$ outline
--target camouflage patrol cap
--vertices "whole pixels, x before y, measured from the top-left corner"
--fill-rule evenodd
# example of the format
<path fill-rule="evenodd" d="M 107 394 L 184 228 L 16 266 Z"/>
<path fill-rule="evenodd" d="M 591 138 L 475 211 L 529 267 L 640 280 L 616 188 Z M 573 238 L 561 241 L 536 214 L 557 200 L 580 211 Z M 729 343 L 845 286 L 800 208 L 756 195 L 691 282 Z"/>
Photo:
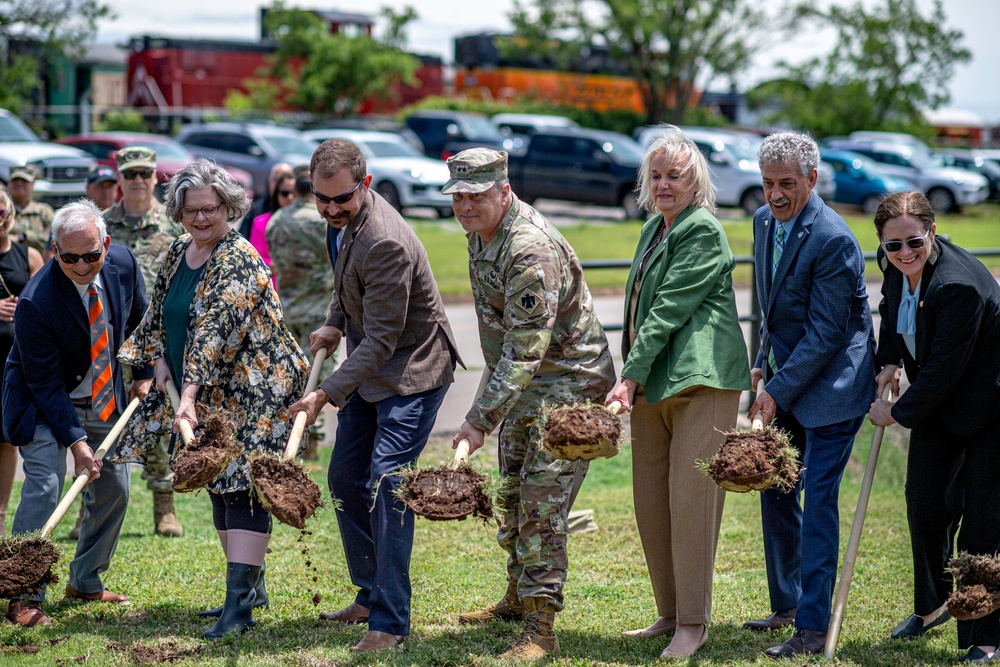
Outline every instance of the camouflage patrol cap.
<path fill-rule="evenodd" d="M 485 148 L 471 148 L 460 152 L 446 160 L 450 173 L 450 179 L 442 188 L 441 193 L 450 194 L 462 192 L 469 193 L 476 193 L 483 192 L 491 188 L 497 180 L 507 178 L 507 152 Z"/>
<path fill-rule="evenodd" d="M 156 169 L 156 153 L 153 149 L 142 146 L 129 146 L 116 151 L 115 156 L 118 171 L 121 172 L 126 170 L 139 168 L 152 169 Z"/>
<path fill-rule="evenodd" d="M 21 166 L 21 165 L 11 167 L 10 172 L 9 180 L 20 179 L 33 183 L 38 175 L 38 170 L 36 166 L 31 164 Z"/>

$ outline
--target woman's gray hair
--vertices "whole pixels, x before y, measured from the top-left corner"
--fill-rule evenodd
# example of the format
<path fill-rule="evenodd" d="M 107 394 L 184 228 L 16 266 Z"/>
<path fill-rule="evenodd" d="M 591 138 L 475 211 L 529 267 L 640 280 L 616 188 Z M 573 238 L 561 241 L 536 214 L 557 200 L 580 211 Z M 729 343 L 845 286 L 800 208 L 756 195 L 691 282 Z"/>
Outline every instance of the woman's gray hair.
<path fill-rule="evenodd" d="M 165 203 L 168 216 L 176 222 L 181 222 L 186 192 L 190 189 L 211 188 L 219 197 L 227 212 L 227 221 L 232 222 L 242 219 L 250 208 L 251 203 L 244 188 L 236 182 L 226 169 L 214 162 L 203 158 L 199 158 L 176 172 L 171 179 L 167 189 Z"/>
<path fill-rule="evenodd" d="M 656 137 L 647 150 L 639 169 L 637 189 L 639 193 L 638 204 L 641 208 L 651 213 L 657 213 L 651 182 L 651 162 L 657 156 L 662 154 L 667 165 L 677 160 L 682 174 L 691 174 L 694 191 L 692 205 L 714 212 L 716 205 L 716 187 L 712 182 L 707 163 L 700 149 L 676 127 L 671 125 L 664 125 L 665 134 Z"/>
<path fill-rule="evenodd" d="M 97 205 L 90 199 L 81 199 L 81 200 L 68 204 L 59 209 L 55 214 L 51 229 L 52 240 L 58 248 L 61 239 L 67 233 L 92 226 L 96 227 L 102 244 L 107 236 L 106 224 L 101 211 Z"/>
<path fill-rule="evenodd" d="M 817 167 L 820 160 L 819 150 L 815 141 L 807 134 L 792 132 L 781 132 L 766 137 L 758 151 L 759 166 L 763 169 L 766 165 L 784 165 L 794 161 L 802 174 L 807 176 Z"/>

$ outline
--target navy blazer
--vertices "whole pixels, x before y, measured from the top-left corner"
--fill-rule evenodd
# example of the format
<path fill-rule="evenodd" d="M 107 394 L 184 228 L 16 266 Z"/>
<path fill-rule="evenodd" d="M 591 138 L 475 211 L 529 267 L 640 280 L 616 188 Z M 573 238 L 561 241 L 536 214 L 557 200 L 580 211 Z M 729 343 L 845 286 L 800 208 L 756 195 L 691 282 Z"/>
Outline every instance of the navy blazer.
<path fill-rule="evenodd" d="M 70 393 L 84 378 L 91 364 L 89 318 L 78 291 L 53 258 L 30 280 L 21 294 L 15 312 L 15 340 L 5 368 L 3 392 L 3 429 L 7 442 L 23 447 L 33 440 L 37 422 L 42 421 L 50 426 L 57 442 L 67 447 L 87 436 L 70 399 Z M 127 403 L 122 372 L 116 356 L 122 343 L 139 323 L 148 305 L 143 279 L 135 258 L 127 247 L 111 244 L 101 274 L 106 300 L 103 305 L 108 315 L 111 363 L 118 415 Z M 134 368 L 133 379 L 153 378 L 153 367 Z"/>
<path fill-rule="evenodd" d="M 896 333 L 903 275 L 880 251 L 879 264 L 884 276 L 880 306 L 881 321 L 877 362 L 880 366 L 903 363 L 910 386 L 893 405 L 892 416 L 903 426 L 911 428 L 924 418 L 936 413 L 951 432 L 962 435 L 977 433 L 996 421 L 1000 390 L 1000 286 L 986 267 L 968 252 L 938 237 L 935 244 L 936 255 L 925 264 L 921 282 L 916 320 L 915 357 L 910 354 L 900 334 Z"/>
<path fill-rule="evenodd" d="M 790 413 L 806 428 L 816 428 L 852 419 L 867 413 L 876 394 L 874 355 L 875 341 L 864 276 L 864 258 L 856 238 L 841 217 L 813 193 L 785 241 L 784 250 L 772 282 L 772 262 L 774 219 L 768 206 L 761 207 L 754 215 L 754 254 L 757 293 L 762 307 L 761 346 L 755 364 L 767 378 L 766 390 L 783 410 Z M 773 350 L 779 371 L 772 376 L 767 361 L 768 350 Z"/>

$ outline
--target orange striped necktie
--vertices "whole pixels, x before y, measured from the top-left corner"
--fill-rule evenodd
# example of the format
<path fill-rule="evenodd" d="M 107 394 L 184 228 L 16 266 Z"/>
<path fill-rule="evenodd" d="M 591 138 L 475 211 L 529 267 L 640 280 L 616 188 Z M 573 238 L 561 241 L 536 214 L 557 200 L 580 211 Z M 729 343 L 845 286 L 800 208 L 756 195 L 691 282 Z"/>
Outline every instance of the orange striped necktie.
<path fill-rule="evenodd" d="M 87 292 L 89 296 L 89 318 L 91 338 L 92 384 L 92 408 L 99 416 L 102 421 L 106 421 L 114 414 L 116 406 L 110 360 L 109 341 L 106 318 L 104 314 L 103 306 L 95 283 L 91 283 L 88 287 Z"/>

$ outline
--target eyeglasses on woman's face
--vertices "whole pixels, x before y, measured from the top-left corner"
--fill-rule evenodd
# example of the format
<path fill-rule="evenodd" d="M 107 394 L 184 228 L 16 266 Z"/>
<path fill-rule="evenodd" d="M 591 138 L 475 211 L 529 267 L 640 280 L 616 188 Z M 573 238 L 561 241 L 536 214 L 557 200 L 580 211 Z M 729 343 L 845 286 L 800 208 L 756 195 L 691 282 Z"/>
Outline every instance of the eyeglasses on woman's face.
<path fill-rule="evenodd" d="M 882 246 L 886 252 L 893 253 L 901 251 L 904 243 L 909 248 L 913 250 L 919 250 L 925 247 L 928 238 L 931 230 L 927 230 L 927 232 L 922 236 L 913 237 L 905 240 L 897 240 L 881 241 Z"/>
<path fill-rule="evenodd" d="M 201 214 L 206 219 L 213 218 L 223 207 L 222 203 L 217 205 L 204 207 L 200 208 L 186 207 L 181 210 L 182 215 L 185 220 L 194 220 Z"/>

